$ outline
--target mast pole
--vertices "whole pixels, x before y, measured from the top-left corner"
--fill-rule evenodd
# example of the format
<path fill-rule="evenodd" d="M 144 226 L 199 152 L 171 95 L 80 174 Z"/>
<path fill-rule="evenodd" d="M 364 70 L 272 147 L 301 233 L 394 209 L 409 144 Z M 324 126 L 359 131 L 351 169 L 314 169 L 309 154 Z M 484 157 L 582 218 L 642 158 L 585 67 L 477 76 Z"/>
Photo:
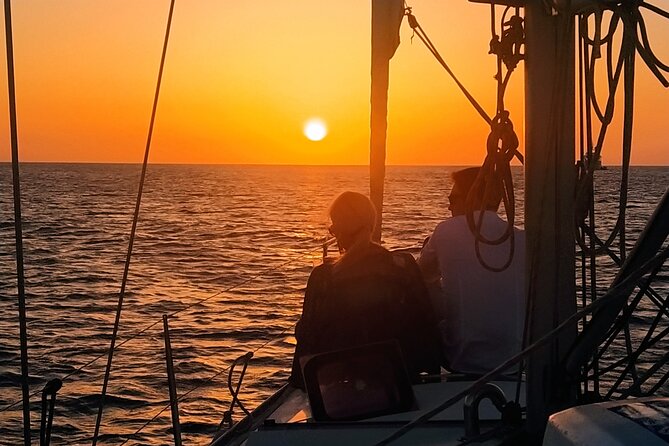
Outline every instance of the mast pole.
<path fill-rule="evenodd" d="M 381 236 L 385 170 L 387 125 L 387 111 L 389 76 L 389 63 L 399 43 L 399 28 L 404 12 L 404 0 L 372 0 L 371 39 L 372 43 L 371 56 L 371 83 L 370 142 L 370 198 L 375 207 L 377 214 L 376 226 L 372 235 L 374 241 L 381 242 Z"/>
<path fill-rule="evenodd" d="M 11 0 L 5 0 L 4 5 L 8 86 L 11 144 L 12 161 L 14 216 L 17 275 L 18 306 L 19 314 L 20 336 L 21 371 L 22 402 L 24 431 L 24 445 L 31 445 L 29 393 L 29 377 L 25 294 L 25 284 L 22 235 L 22 222 L 19 163 L 17 119 L 15 88 L 12 23 L 11 20 Z"/>
<path fill-rule="evenodd" d="M 575 279 L 574 194 L 575 174 L 575 114 L 574 21 L 571 12 L 559 13 L 543 0 L 528 0 L 525 9 L 526 32 L 525 99 L 526 104 L 525 225 L 527 242 L 526 273 L 530 308 L 529 343 L 534 342 L 576 312 Z M 556 366 L 565 356 L 577 333 L 577 327 L 575 323 L 552 343 L 531 355 L 528 362 L 527 383 L 527 414 L 528 428 L 532 439 L 539 443 L 544 431 L 548 416 L 563 406 L 575 402 L 575 388 L 563 389 Z"/>
<path fill-rule="evenodd" d="M 372 64 L 371 102 L 372 106 L 370 120 L 371 127 L 370 140 L 370 162 L 369 166 L 370 186 L 370 198 L 376 210 L 377 215 L 376 224 L 372 236 L 374 241 L 381 242 L 383 201 L 384 193 L 386 146 L 387 124 L 387 93 L 389 77 L 389 60 L 384 63 Z"/>

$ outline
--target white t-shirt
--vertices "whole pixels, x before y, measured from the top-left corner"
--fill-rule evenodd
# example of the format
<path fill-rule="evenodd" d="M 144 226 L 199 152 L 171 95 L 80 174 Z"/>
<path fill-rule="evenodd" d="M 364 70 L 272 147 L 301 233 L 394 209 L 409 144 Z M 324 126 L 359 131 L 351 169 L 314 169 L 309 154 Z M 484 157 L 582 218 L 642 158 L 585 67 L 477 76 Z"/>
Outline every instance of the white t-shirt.
<path fill-rule="evenodd" d="M 525 235 L 523 230 L 515 229 L 515 251 L 511 265 L 504 272 L 492 272 L 483 267 L 477 258 L 474 237 L 470 231 L 465 216 L 456 216 L 440 223 L 421 252 L 419 263 L 423 269 L 440 271 L 443 302 L 443 318 L 439 324 L 445 356 L 451 369 L 465 373 L 481 374 L 490 371 L 521 350 L 525 313 Z M 479 243 L 481 255 L 487 265 L 499 268 L 505 264 L 509 256 L 510 244 L 509 240 L 495 246 Z M 505 231 L 507 223 L 494 212 L 485 211 L 482 234 L 489 239 L 496 239 Z"/>

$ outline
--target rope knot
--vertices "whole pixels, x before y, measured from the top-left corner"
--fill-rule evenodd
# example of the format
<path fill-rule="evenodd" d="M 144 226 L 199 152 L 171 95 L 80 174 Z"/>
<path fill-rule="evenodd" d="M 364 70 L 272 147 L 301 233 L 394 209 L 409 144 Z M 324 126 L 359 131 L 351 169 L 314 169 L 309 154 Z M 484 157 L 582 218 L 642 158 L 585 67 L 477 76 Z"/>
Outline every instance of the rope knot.
<path fill-rule="evenodd" d="M 491 121 L 491 131 L 487 139 L 487 150 L 488 156 L 501 159 L 505 162 L 510 162 L 514 156 L 523 164 L 524 160 L 522 154 L 517 150 L 519 146 L 519 140 L 513 126 L 513 124 L 509 117 L 509 111 L 503 110 Z"/>

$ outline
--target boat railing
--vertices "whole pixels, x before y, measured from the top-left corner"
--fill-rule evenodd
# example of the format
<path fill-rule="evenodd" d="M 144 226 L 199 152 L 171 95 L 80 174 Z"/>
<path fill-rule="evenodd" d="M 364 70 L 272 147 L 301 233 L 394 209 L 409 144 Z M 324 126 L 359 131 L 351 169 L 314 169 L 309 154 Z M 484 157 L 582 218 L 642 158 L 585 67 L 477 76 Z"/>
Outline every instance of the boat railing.
<path fill-rule="evenodd" d="M 287 267 L 295 262 L 314 259 L 315 255 L 324 248 L 325 242 L 317 248 L 305 250 L 297 253 L 278 265 L 269 266 L 256 274 L 243 279 L 203 298 L 194 301 L 166 315 L 157 316 L 155 320 L 134 332 L 113 347 L 116 352 L 128 344 L 153 331 L 163 323 L 163 318 L 168 320 L 177 318 L 192 309 L 215 299 L 223 297 L 237 289 L 273 272 Z M 264 340 L 257 346 L 247 353 L 249 360 L 255 354 L 269 345 L 283 338 L 294 328 L 296 320 L 289 322 L 283 330 Z M 107 356 L 109 352 L 103 352 L 82 365 L 59 378 L 61 383 L 67 382 L 70 378 L 79 375 L 96 363 Z M 228 367 L 216 372 L 178 397 L 179 402 L 192 393 L 216 379 L 220 376 L 228 372 L 232 369 Z M 168 405 L 157 413 L 139 430 L 127 438 L 130 438 L 138 433 L 172 406 Z M 22 398 L 0 408 L 0 413 L 8 411 L 22 403 Z M 30 394 L 31 398 L 43 392 L 40 388 Z M 47 356 L 45 352 L 41 357 Z M 52 420 L 49 419 L 49 426 Z"/>

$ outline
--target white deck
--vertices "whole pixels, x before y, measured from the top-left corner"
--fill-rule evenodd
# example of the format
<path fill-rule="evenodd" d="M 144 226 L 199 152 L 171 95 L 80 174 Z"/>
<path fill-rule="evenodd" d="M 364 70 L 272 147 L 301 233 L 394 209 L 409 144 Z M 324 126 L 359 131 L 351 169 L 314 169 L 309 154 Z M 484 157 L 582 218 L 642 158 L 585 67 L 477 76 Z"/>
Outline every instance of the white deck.
<path fill-rule="evenodd" d="M 411 411 L 379 417 L 358 422 L 338 423 L 319 423 L 305 422 L 310 416 L 306 393 L 295 389 L 287 397 L 284 403 L 268 417 L 277 423 L 273 426 L 265 426 L 259 430 L 251 433 L 246 443 L 247 446 L 286 445 L 316 445 L 321 446 L 346 444 L 351 445 L 373 445 L 394 432 L 403 425 L 442 403 L 454 395 L 470 386 L 472 382 L 444 382 L 413 386 L 418 408 Z M 446 445 L 457 444 L 464 436 L 463 405 L 461 401 L 434 417 L 432 421 L 410 432 L 392 444 L 403 445 Z M 488 400 L 482 400 L 479 415 L 481 420 L 500 420 L 500 414 Z M 495 382 L 505 393 L 507 400 L 513 400 L 516 390 L 516 384 L 512 382 Z M 484 433 L 493 423 L 482 423 L 481 429 Z M 521 391 L 521 405 L 524 405 L 524 385 Z M 496 444 L 496 441 L 490 441 L 482 444 Z"/>

